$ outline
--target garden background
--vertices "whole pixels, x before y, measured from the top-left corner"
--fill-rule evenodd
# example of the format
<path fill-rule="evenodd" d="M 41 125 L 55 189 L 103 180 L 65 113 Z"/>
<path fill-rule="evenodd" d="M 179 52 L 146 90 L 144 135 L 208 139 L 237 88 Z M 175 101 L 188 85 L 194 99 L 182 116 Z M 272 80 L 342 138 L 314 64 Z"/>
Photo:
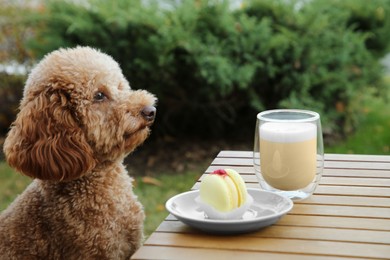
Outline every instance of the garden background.
<path fill-rule="evenodd" d="M 0 0 L 0 146 L 15 116 L 28 71 L 47 53 L 58 48 L 86 45 L 95 47 L 113 56 L 120 64 L 133 89 L 146 89 L 156 95 L 159 100 L 157 118 L 150 137 L 144 145 L 125 160 L 130 174 L 135 177 L 135 191 L 146 208 L 146 234 L 150 233 L 167 214 L 163 205 L 169 197 L 189 189 L 220 150 L 227 149 L 251 150 L 256 114 L 264 109 L 283 108 L 313 109 L 321 114 L 326 153 L 390 154 L 390 78 L 387 74 L 383 59 L 390 50 L 390 1 L 382 0 L 242 0 L 194 0 L 170 1 L 136 0 L 24 1 Z M 0 210 L 4 209 L 28 184 L 31 180 L 13 171 L 4 161 L 4 155 L 0 153 Z"/>

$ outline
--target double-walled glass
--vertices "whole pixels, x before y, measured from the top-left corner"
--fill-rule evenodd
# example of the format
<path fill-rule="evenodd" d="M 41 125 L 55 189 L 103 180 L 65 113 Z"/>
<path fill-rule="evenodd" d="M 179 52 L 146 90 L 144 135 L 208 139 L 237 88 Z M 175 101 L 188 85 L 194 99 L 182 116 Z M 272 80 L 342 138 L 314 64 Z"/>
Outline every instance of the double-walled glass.
<path fill-rule="evenodd" d="M 294 200 L 301 200 L 310 196 L 316 188 L 322 175 L 324 161 L 322 132 L 320 119 L 320 115 L 315 112 L 304 110 L 282 109 L 278 110 L 271 110 L 262 112 L 257 115 L 257 120 L 254 141 L 254 147 L 253 156 L 255 172 L 262 189 L 279 193 Z"/>

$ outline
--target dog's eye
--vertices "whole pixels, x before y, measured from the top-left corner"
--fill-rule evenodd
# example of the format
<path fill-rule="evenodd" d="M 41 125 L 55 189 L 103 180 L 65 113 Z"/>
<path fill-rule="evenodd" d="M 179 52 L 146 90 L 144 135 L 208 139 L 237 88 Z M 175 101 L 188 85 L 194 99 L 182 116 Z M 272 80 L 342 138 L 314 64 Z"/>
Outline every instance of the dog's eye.
<path fill-rule="evenodd" d="M 107 98 L 107 96 L 102 92 L 97 92 L 94 97 L 94 100 L 99 102 L 102 101 L 106 100 Z"/>

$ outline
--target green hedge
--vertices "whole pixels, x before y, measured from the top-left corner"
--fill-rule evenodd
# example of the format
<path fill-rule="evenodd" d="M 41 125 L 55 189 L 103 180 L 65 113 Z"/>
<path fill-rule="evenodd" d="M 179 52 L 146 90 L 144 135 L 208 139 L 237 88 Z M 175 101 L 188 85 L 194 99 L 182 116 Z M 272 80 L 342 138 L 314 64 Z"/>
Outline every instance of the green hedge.
<path fill-rule="evenodd" d="M 0 139 L 5 136 L 12 122 L 15 120 L 20 100 L 22 97 L 23 88 L 26 77 L 18 75 L 10 75 L 4 72 L 0 72 L 0 133 Z"/>
<path fill-rule="evenodd" d="M 198 134 L 217 135 L 229 133 L 238 134 L 253 130 L 256 113 L 264 109 L 281 108 L 301 108 L 315 110 L 321 113 L 325 132 L 332 134 L 345 134 L 357 126 L 361 112 L 361 101 L 368 88 L 381 88 L 382 69 L 376 58 L 388 50 L 389 2 L 378 0 L 353 0 L 337 1 L 313 0 L 304 4 L 300 1 L 266 0 L 246 1 L 238 8 L 232 8 L 229 1 L 182 0 L 180 4 L 172 4 L 179 1 L 148 1 L 148 6 L 140 1 L 119 0 L 115 1 L 88 0 L 81 6 L 69 1 L 47 1 L 45 12 L 40 11 L 35 17 L 28 17 L 30 23 L 44 25 L 31 41 L 29 49 L 41 55 L 59 47 L 82 45 L 94 46 L 112 55 L 121 65 L 133 88 L 147 89 L 158 96 L 158 117 L 155 128 L 156 133 L 176 135 Z"/>

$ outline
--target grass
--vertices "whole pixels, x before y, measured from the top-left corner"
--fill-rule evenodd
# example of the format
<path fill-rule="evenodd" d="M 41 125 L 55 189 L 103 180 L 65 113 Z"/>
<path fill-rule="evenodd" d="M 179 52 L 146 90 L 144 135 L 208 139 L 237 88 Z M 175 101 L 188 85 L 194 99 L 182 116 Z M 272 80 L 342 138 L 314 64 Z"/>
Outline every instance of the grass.
<path fill-rule="evenodd" d="M 147 235 L 151 234 L 168 214 L 165 208 L 165 203 L 169 198 L 182 192 L 190 190 L 191 188 L 199 178 L 205 169 L 203 169 L 198 172 L 187 172 L 183 174 L 163 174 L 156 178 L 151 180 L 157 180 L 156 184 L 150 182 L 140 177 L 136 178 L 136 181 L 134 191 L 143 205 L 144 205 L 146 217 L 145 224 L 145 234 Z"/>
<path fill-rule="evenodd" d="M 17 173 L 12 169 L 4 162 L 0 162 L 0 211 L 6 208 L 10 202 L 14 200 L 14 198 L 24 190 L 27 185 L 31 182 L 30 178 Z"/>
<path fill-rule="evenodd" d="M 325 145 L 325 153 L 338 153 L 361 154 L 382 154 L 386 155 L 390 154 L 390 105 L 389 101 L 390 97 L 390 76 L 386 80 L 388 83 L 387 98 L 371 96 L 364 99 L 361 105 L 361 110 L 365 115 L 363 120 L 356 132 L 352 135 L 348 137 L 344 141 L 340 142 L 333 146 L 327 147 Z"/>

